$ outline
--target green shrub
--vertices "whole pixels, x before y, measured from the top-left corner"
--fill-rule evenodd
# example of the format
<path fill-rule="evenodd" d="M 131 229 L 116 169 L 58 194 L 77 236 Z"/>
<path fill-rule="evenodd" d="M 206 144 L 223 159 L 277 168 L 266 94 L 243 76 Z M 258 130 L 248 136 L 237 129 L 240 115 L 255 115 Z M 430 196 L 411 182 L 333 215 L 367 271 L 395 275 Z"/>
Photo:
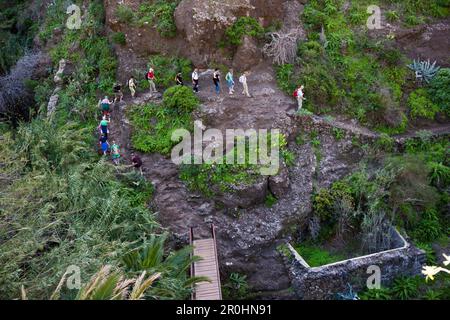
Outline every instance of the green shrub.
<path fill-rule="evenodd" d="M 290 95 L 293 94 L 293 93 L 296 88 L 296 83 L 294 79 L 294 65 L 290 64 L 285 64 L 277 67 L 276 72 L 277 83 L 280 88 L 285 92 Z"/>
<path fill-rule="evenodd" d="M 124 33 L 122 32 L 117 32 L 113 34 L 112 39 L 113 42 L 120 45 L 125 45 L 126 43 L 126 38 Z"/>
<path fill-rule="evenodd" d="M 427 243 L 416 243 L 416 246 L 421 249 L 425 251 L 426 257 L 426 264 L 429 265 L 435 265 L 437 264 L 436 255 L 431 245 Z"/>
<path fill-rule="evenodd" d="M 333 127 L 333 130 L 332 128 L 334 138 L 338 141 L 343 139 L 345 136 L 345 132 L 344 130 L 339 128 Z"/>
<path fill-rule="evenodd" d="M 386 18 L 390 23 L 395 22 L 400 20 L 400 17 L 397 11 L 393 10 L 389 10 L 386 14 Z"/>
<path fill-rule="evenodd" d="M 429 96 L 434 103 L 438 106 L 440 110 L 450 117 L 450 68 L 443 68 L 438 71 L 436 76 L 432 79 L 427 89 Z"/>
<path fill-rule="evenodd" d="M 191 75 L 192 67 L 191 61 L 183 58 L 160 56 L 162 55 L 156 55 L 150 57 L 148 65 L 154 68 L 156 80 L 156 84 L 165 88 L 175 85 L 174 79 L 177 73 L 181 72 L 184 79 L 190 79 Z"/>
<path fill-rule="evenodd" d="M 381 289 L 369 289 L 358 295 L 363 300 L 390 300 L 392 299 L 391 292 L 389 289 L 383 288 L 379 288 Z"/>
<path fill-rule="evenodd" d="M 190 113 L 196 109 L 199 105 L 199 101 L 196 95 L 192 91 L 189 87 L 183 86 L 173 86 L 166 90 L 163 95 L 163 104 L 165 108 L 181 113 Z"/>
<path fill-rule="evenodd" d="M 265 205 L 270 208 L 273 207 L 273 206 L 277 201 L 276 197 L 271 193 L 269 193 L 266 197 L 265 201 Z"/>
<path fill-rule="evenodd" d="M 225 31 L 226 41 L 233 46 L 238 46 L 241 44 L 243 36 L 247 35 L 252 37 L 261 38 L 264 33 L 264 29 L 255 18 L 251 17 L 239 17 L 232 26 L 228 27 Z"/>
<path fill-rule="evenodd" d="M 427 209 L 423 214 L 420 221 L 414 229 L 412 235 L 417 241 L 422 242 L 430 242 L 435 240 L 439 238 L 442 234 L 442 229 L 440 220 L 437 211 L 434 209 Z"/>
<path fill-rule="evenodd" d="M 410 108 L 410 113 L 412 118 L 416 118 L 419 117 L 429 119 L 434 119 L 435 115 L 439 110 L 438 106 L 433 103 L 429 98 L 427 93 L 425 89 L 418 89 L 411 93 L 408 99 L 408 104 Z"/>
<path fill-rule="evenodd" d="M 285 163 L 288 167 L 291 167 L 295 165 L 295 161 L 296 159 L 295 154 L 291 151 L 287 150 L 283 150 L 282 149 L 281 154 Z"/>
<path fill-rule="evenodd" d="M 237 273 L 231 273 L 230 277 L 222 287 L 223 293 L 225 299 L 243 299 L 247 296 L 249 288 L 247 282 L 247 276 Z"/>
<path fill-rule="evenodd" d="M 125 24 L 126 23 L 131 23 L 133 22 L 135 18 L 135 14 L 133 10 L 129 7 L 121 4 L 122 5 L 117 6 L 115 13 L 116 18 L 117 16 L 118 21 Z"/>
<path fill-rule="evenodd" d="M 392 288 L 392 292 L 395 298 L 402 300 L 409 300 L 418 296 L 419 282 L 420 278 L 403 277 L 395 279 Z"/>
<path fill-rule="evenodd" d="M 181 0 L 157 0 L 156 2 L 150 3 L 145 3 L 140 6 L 139 13 L 140 17 L 139 22 L 141 25 L 145 25 L 145 23 L 153 24 L 161 35 L 161 36 L 166 37 L 172 37 L 176 36 L 176 32 L 177 30 L 174 17 L 174 12 L 180 1 Z"/>
<path fill-rule="evenodd" d="M 181 98 L 177 95 L 175 98 L 171 95 L 169 99 L 173 105 L 171 109 L 163 105 L 160 106 L 152 104 L 136 107 L 136 106 L 129 110 L 129 117 L 133 127 L 132 143 L 135 149 L 144 152 L 157 152 L 166 155 L 170 154 L 172 148 L 178 143 L 171 140 L 173 131 L 177 129 L 184 128 L 191 131 L 193 127 L 193 121 L 190 113 L 178 111 L 177 107 L 186 108 L 192 108 L 192 105 L 188 105 L 183 102 L 181 106 L 176 105 Z"/>
<path fill-rule="evenodd" d="M 313 210 L 314 214 L 318 216 L 321 221 L 329 221 L 333 217 L 333 213 L 334 197 L 330 191 L 326 189 L 320 189 L 318 193 L 313 196 Z"/>
<path fill-rule="evenodd" d="M 447 166 L 441 163 L 435 162 L 430 162 L 429 165 L 431 170 L 430 173 L 430 182 L 434 185 L 439 187 L 440 186 L 444 187 L 449 185 L 450 181 L 450 167 Z"/>
<path fill-rule="evenodd" d="M 395 140 L 391 137 L 388 135 L 384 133 L 382 133 L 376 141 L 375 145 L 379 148 L 387 152 L 391 152 L 394 150 L 394 146 Z"/>

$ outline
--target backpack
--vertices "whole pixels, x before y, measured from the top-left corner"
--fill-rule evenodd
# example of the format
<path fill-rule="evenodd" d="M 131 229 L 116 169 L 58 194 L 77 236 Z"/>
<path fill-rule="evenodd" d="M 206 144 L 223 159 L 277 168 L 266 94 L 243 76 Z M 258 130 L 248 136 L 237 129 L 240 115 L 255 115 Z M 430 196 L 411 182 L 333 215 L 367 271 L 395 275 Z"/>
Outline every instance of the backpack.
<path fill-rule="evenodd" d="M 148 72 L 146 72 L 145 74 L 145 78 L 148 82 L 149 79 L 148 76 Z"/>
<path fill-rule="evenodd" d="M 242 83 L 244 83 L 245 79 L 244 81 L 244 77 L 242 74 L 239 78 L 239 82 Z"/>
<path fill-rule="evenodd" d="M 294 89 L 293 95 L 296 99 L 298 96 L 298 89 L 296 89 L 295 91 Z"/>

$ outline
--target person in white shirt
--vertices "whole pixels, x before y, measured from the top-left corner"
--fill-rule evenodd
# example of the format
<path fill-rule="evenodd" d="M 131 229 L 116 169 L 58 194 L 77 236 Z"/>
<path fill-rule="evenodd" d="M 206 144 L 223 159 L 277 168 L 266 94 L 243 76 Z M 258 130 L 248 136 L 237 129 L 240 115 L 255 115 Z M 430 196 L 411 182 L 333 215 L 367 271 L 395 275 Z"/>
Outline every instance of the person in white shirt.
<path fill-rule="evenodd" d="M 295 96 L 297 100 L 298 104 L 298 111 L 300 111 L 302 109 L 302 105 L 304 98 L 305 100 L 303 91 L 304 87 L 302 84 L 296 91 L 296 95 Z"/>
<path fill-rule="evenodd" d="M 135 80 L 133 76 L 132 75 L 128 81 L 128 86 L 130 90 L 132 97 L 133 98 L 135 97 L 136 89 L 136 85 Z"/>
<path fill-rule="evenodd" d="M 193 71 L 192 75 L 193 91 L 196 93 L 200 92 L 199 91 L 198 87 L 199 83 L 199 79 L 198 70 L 197 68 Z"/>
<path fill-rule="evenodd" d="M 247 78 L 248 72 L 244 72 L 239 79 L 239 82 L 242 83 L 243 87 L 243 92 L 241 93 L 247 96 L 247 97 L 251 97 L 251 95 L 249 93 L 247 81 Z"/>

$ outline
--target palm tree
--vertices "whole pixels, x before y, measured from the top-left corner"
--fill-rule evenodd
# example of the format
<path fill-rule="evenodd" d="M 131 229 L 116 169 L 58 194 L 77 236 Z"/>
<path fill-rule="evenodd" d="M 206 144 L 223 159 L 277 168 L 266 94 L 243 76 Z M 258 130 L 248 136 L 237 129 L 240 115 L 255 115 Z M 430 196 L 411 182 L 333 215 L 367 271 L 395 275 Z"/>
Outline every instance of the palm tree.
<path fill-rule="evenodd" d="M 144 271 L 136 278 L 126 279 L 122 272 L 118 271 L 112 271 L 110 264 L 102 267 L 100 271 L 93 276 L 89 283 L 80 289 L 75 299 L 78 300 L 139 300 L 143 298 L 145 293 L 161 275 L 159 272 L 146 277 L 146 271 Z M 50 298 L 52 300 L 56 300 L 60 298 L 60 293 L 62 286 L 65 282 L 67 274 L 66 272 L 61 279 L 56 289 Z M 22 287 L 22 299 L 26 299 L 26 292 Z"/>
<path fill-rule="evenodd" d="M 122 258 L 123 263 L 126 269 L 133 273 L 138 273 L 144 271 L 151 273 L 160 273 L 161 275 L 156 284 L 147 291 L 147 297 L 157 299 L 184 299 L 188 297 L 192 290 L 193 284 L 204 281 L 211 281 L 205 277 L 188 277 L 188 271 L 192 263 L 197 262 L 200 258 L 192 255 L 192 246 L 187 246 L 180 250 L 172 252 L 165 257 L 164 244 L 167 238 L 166 234 L 160 236 L 152 236 L 140 247 L 132 250 Z"/>

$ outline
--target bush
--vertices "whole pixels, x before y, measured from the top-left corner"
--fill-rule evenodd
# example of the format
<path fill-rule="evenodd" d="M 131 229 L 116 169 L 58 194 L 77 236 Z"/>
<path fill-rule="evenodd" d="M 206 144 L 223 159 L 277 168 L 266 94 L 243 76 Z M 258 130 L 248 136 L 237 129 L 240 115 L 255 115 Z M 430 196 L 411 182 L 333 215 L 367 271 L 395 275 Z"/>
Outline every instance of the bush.
<path fill-rule="evenodd" d="M 231 274 L 227 282 L 223 286 L 223 294 L 225 299 L 233 299 L 231 300 L 239 299 L 243 299 L 247 296 L 249 288 L 247 282 L 247 276 L 237 273 L 231 273 Z"/>
<path fill-rule="evenodd" d="M 132 142 L 135 149 L 143 152 L 158 152 L 164 155 L 170 154 L 172 147 L 177 144 L 171 140 L 173 130 L 181 128 L 191 130 L 193 125 L 191 114 L 187 113 L 178 112 L 176 108 L 170 110 L 164 106 L 160 106 L 152 104 L 132 108 L 129 115 L 133 128 Z"/>
<path fill-rule="evenodd" d="M 359 297 L 363 300 L 388 300 L 392 299 L 391 292 L 389 289 L 383 288 L 379 288 L 381 289 L 369 289 L 366 291 L 360 294 Z"/>
<path fill-rule="evenodd" d="M 155 55 L 150 58 L 148 65 L 155 69 L 156 83 L 158 85 L 166 88 L 171 86 L 175 84 L 174 79 L 177 73 L 180 72 L 182 73 L 183 79 L 190 79 L 192 68 L 191 61 L 183 58 L 161 56 L 159 55 Z"/>
<path fill-rule="evenodd" d="M 290 95 L 291 95 L 296 88 L 296 84 L 294 78 L 294 65 L 290 64 L 284 64 L 279 66 L 278 66 L 276 70 L 276 75 L 278 86 L 286 93 Z"/>
<path fill-rule="evenodd" d="M 321 221 L 326 221 L 330 220 L 333 216 L 334 197 L 330 191 L 326 189 L 320 189 L 319 192 L 314 195 L 313 200 L 313 210 L 315 215 L 319 217 Z"/>
<path fill-rule="evenodd" d="M 115 15 L 120 23 L 131 23 L 133 22 L 135 18 L 135 14 L 133 10 L 129 7 L 125 5 L 120 5 L 116 8 Z"/>
<path fill-rule="evenodd" d="M 122 32 L 117 32 L 113 34 L 112 39 L 113 42 L 120 45 L 125 45 L 126 43 L 126 38 L 124 33 Z"/>
<path fill-rule="evenodd" d="M 199 105 L 199 101 L 196 95 L 192 92 L 191 88 L 184 86 L 173 86 L 165 91 L 163 97 L 163 104 L 165 108 L 173 110 L 177 112 L 184 113 L 190 113 L 196 109 Z"/>
<path fill-rule="evenodd" d="M 139 11 L 140 17 L 139 21 L 141 25 L 147 22 L 154 25 L 162 37 L 175 37 L 177 29 L 174 18 L 174 13 L 177 6 L 180 0 L 174 0 L 170 1 L 164 0 L 159 0 L 153 3 L 148 3 L 142 4 Z"/>
<path fill-rule="evenodd" d="M 394 146 L 395 140 L 391 137 L 388 135 L 384 133 L 382 133 L 376 141 L 375 145 L 386 152 L 391 152 L 394 150 Z"/>
<path fill-rule="evenodd" d="M 232 26 L 228 27 L 225 31 L 226 40 L 233 46 L 240 46 L 243 36 L 247 35 L 258 38 L 262 37 L 264 33 L 264 29 L 255 18 L 251 17 L 239 17 Z"/>
<path fill-rule="evenodd" d="M 450 68 L 444 68 L 440 69 L 436 76 L 432 79 L 427 90 L 431 99 L 439 108 L 443 112 L 448 116 L 450 116 Z"/>
<path fill-rule="evenodd" d="M 419 284 L 419 282 L 420 278 L 401 277 L 396 279 L 395 280 L 392 287 L 392 292 L 395 297 L 396 298 L 402 300 L 409 300 L 418 296 Z"/>
<path fill-rule="evenodd" d="M 427 93 L 425 89 L 418 89 L 411 93 L 408 99 L 408 104 L 410 108 L 410 114 L 413 119 L 419 117 L 429 119 L 434 119 L 435 115 L 439 111 L 439 107 L 430 100 Z"/>
<path fill-rule="evenodd" d="M 273 207 L 273 206 L 277 201 L 276 197 L 271 193 L 269 193 L 266 197 L 265 201 L 265 205 L 270 208 Z"/>
<path fill-rule="evenodd" d="M 435 240 L 439 238 L 442 234 L 442 229 L 438 214 L 435 209 L 427 209 L 423 214 L 420 221 L 414 229 L 412 235 L 417 241 L 422 242 L 430 242 Z"/>

